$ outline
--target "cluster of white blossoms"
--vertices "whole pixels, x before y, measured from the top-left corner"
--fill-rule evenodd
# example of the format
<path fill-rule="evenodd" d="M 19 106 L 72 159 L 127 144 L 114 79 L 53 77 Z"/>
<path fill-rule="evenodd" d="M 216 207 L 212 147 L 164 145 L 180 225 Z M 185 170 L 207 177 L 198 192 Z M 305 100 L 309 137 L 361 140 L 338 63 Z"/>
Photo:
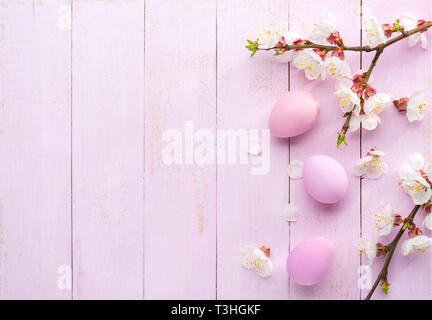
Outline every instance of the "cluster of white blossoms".
<path fill-rule="evenodd" d="M 393 32 L 401 31 L 403 27 L 403 31 L 407 31 L 412 30 L 422 25 L 427 21 L 419 19 L 413 14 L 408 12 L 403 13 L 396 23 L 392 27 L 388 24 L 382 24 L 373 16 L 366 12 L 363 19 L 363 27 L 365 31 L 367 40 L 369 45 L 373 47 L 386 42 Z M 407 38 L 409 47 L 415 46 L 417 43 L 421 43 L 422 48 L 427 49 L 427 40 L 424 34 L 425 29 L 424 31 L 412 35 Z"/>
<path fill-rule="evenodd" d="M 362 73 L 353 76 L 350 68 L 344 59 L 344 44 L 337 28 L 336 18 L 331 11 L 327 17 L 318 22 L 312 33 L 306 38 L 300 37 L 296 32 L 288 31 L 286 26 L 272 24 L 267 29 L 260 33 L 256 42 L 249 41 L 248 49 L 254 53 L 258 50 L 274 50 L 276 59 L 281 62 L 291 62 L 292 66 L 298 69 L 303 70 L 307 79 L 312 80 L 320 78 L 325 79 L 329 77 L 336 79 L 334 96 L 335 95 L 342 112 L 346 115 L 350 114 L 349 125 L 350 131 L 355 131 L 361 128 L 368 130 L 374 130 L 381 122 L 379 115 L 392 101 L 392 96 L 387 93 L 378 93 L 371 85 L 370 74 Z M 423 25 L 426 21 L 418 19 L 411 13 L 405 13 L 392 25 L 379 23 L 378 19 L 368 13 L 367 8 L 363 15 L 363 25 L 368 43 L 371 47 L 375 47 L 386 42 L 394 32 L 406 32 Z M 402 98 L 393 102 L 400 112 L 406 112 L 409 122 L 423 120 L 426 100 L 422 92 L 416 92 L 409 98 Z M 408 45 L 413 46 L 420 42 L 424 49 L 428 45 L 424 33 L 427 29 L 407 37 Z M 333 49 L 326 50 L 324 45 L 319 45 L 315 48 L 300 48 L 288 50 L 286 45 L 304 45 L 311 44 L 316 46 L 324 41 L 333 45 Z"/>
<path fill-rule="evenodd" d="M 368 257 L 369 263 L 373 261 L 376 256 L 386 255 L 388 248 L 375 240 L 379 236 L 385 236 L 389 235 L 395 226 L 403 225 L 403 229 L 408 229 L 408 239 L 402 244 L 401 251 L 402 255 L 409 256 L 419 252 L 423 252 L 428 248 L 432 246 L 432 238 L 424 235 L 422 230 L 413 223 L 415 222 L 402 219 L 401 216 L 395 213 L 392 207 L 388 202 L 382 201 L 380 205 L 380 209 L 379 213 L 375 215 L 376 219 L 376 234 L 372 240 L 361 238 L 358 244 L 359 251 Z M 427 214 L 423 222 L 423 226 L 432 231 L 432 215 L 431 210 L 432 204 L 431 200 L 432 196 L 432 184 L 429 177 L 432 177 L 432 165 L 426 163 L 422 155 L 417 152 L 409 157 L 409 162 L 402 165 L 399 172 L 401 178 L 400 187 L 410 195 L 414 204 L 424 209 Z M 364 173 L 369 169 L 363 169 Z"/>
<path fill-rule="evenodd" d="M 302 45 L 306 42 L 296 32 L 290 31 L 282 25 L 272 24 L 258 35 L 258 48 L 265 50 L 275 48 L 276 54 L 276 59 L 281 62 L 291 62 L 294 67 L 304 71 L 307 79 L 312 80 L 319 78 L 325 80 L 328 75 L 337 79 L 351 77 L 351 73 L 349 65 L 344 61 L 343 52 L 335 50 L 331 57 L 327 57 L 327 52 L 317 49 L 307 49 L 285 50 L 282 45 Z M 314 41 L 321 41 L 326 40 L 333 44 L 340 39 L 339 35 L 336 29 L 336 18 L 331 11 L 327 18 L 320 21 L 313 32 L 308 38 Z"/>

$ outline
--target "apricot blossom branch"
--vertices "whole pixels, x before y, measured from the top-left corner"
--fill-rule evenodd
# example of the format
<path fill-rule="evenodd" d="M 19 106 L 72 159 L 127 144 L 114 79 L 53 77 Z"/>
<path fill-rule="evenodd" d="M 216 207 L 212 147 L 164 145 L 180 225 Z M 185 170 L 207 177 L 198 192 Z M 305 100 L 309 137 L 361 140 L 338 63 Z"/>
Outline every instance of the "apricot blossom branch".
<path fill-rule="evenodd" d="M 255 41 L 248 40 L 247 48 L 253 57 L 258 51 L 273 51 L 277 59 L 282 62 L 290 62 L 293 67 L 303 70 L 307 79 L 312 80 L 319 78 L 324 80 L 328 76 L 335 78 L 335 95 L 346 119 L 342 128 L 338 133 L 337 142 L 338 149 L 343 142 L 346 146 L 346 134 L 348 130 L 355 131 L 359 129 L 374 130 L 381 122 L 378 114 L 393 100 L 388 93 L 379 93 L 370 85 L 372 73 L 384 49 L 404 39 L 408 39 L 408 45 L 412 46 L 420 42 L 423 48 L 426 48 L 426 38 L 424 34 L 432 25 L 432 21 L 419 20 L 412 13 L 405 13 L 392 24 L 379 24 L 375 17 L 366 15 L 364 19 L 364 28 L 369 45 L 355 46 L 346 46 L 336 27 L 336 17 L 330 12 L 328 17 L 320 21 L 312 34 L 305 40 L 294 32 L 286 30 L 282 27 L 273 26 L 268 30 L 262 32 Z M 400 113 L 405 111 L 410 122 L 423 119 L 426 103 L 422 92 L 416 92 L 409 97 L 403 97 L 392 101 Z M 367 71 L 353 76 L 349 66 L 344 60 L 344 51 L 365 52 L 375 52 L 375 55 Z M 328 41 L 330 45 L 320 44 L 319 41 Z M 399 35 L 391 38 L 393 33 L 400 33 Z"/>
<path fill-rule="evenodd" d="M 379 213 L 375 214 L 376 220 L 375 228 L 377 233 L 373 236 L 373 241 L 363 237 L 359 240 L 358 247 L 361 253 L 366 255 L 370 266 L 375 258 L 381 256 L 385 257 L 384 263 L 374 283 L 369 290 L 365 300 L 370 300 L 379 284 L 384 294 L 388 294 L 390 284 L 388 280 L 389 267 L 393 256 L 400 241 L 406 230 L 408 230 L 408 239 L 404 241 L 401 247 L 401 254 L 404 256 L 411 256 L 423 252 L 432 245 L 432 239 L 422 233 L 424 232 L 413 221 L 420 209 L 422 209 L 426 212 L 426 216 L 422 225 L 427 229 L 432 230 L 432 181 L 432 164 L 426 163 L 422 155 L 418 153 L 414 153 L 409 159 L 408 163 L 403 164 L 399 171 L 401 180 L 399 184 L 403 190 L 411 196 L 414 206 L 409 215 L 404 220 L 400 215 L 395 213 L 390 203 L 381 200 Z M 381 158 L 385 153 L 374 148 L 367 153 L 366 157 L 360 159 L 356 164 L 354 172 L 357 176 L 365 175 L 371 179 L 378 179 L 382 173 L 387 172 L 387 166 Z M 400 227 L 392 241 L 388 244 L 384 245 L 376 240 L 378 236 L 388 236 L 395 227 Z"/>
<path fill-rule="evenodd" d="M 395 250 L 403 234 L 408 227 L 413 221 L 415 216 L 420 208 L 420 205 L 415 205 L 411 212 L 399 230 L 397 234 L 393 240 L 390 244 L 386 246 L 388 251 L 386 259 L 382 268 L 373 285 L 365 299 L 369 301 L 380 282 L 382 282 L 381 286 L 382 290 L 386 293 L 388 292 L 389 284 L 387 280 L 388 269 Z"/>

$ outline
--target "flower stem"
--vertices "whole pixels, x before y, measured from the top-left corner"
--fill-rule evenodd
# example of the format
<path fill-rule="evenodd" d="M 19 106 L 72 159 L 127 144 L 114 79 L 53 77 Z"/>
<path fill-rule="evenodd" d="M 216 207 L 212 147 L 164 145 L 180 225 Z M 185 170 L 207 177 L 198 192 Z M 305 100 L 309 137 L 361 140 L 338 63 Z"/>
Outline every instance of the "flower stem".
<path fill-rule="evenodd" d="M 338 50 L 342 49 L 348 51 L 370 52 L 374 51 L 378 52 L 393 44 L 410 36 L 416 33 L 420 32 L 429 28 L 432 26 L 432 20 L 420 26 L 409 31 L 405 31 L 398 36 L 391 39 L 386 42 L 381 44 L 374 47 L 366 46 L 344 46 L 340 47 L 338 46 L 324 45 L 316 44 L 311 42 L 301 45 L 285 45 L 283 48 L 287 51 L 299 49 L 311 49 L 315 48 L 330 51 Z M 264 48 L 257 48 L 257 50 L 269 51 L 270 50 L 281 49 L 280 47 Z"/>
<path fill-rule="evenodd" d="M 384 264 L 377 278 L 365 299 L 369 301 L 372 296 L 380 281 L 387 278 L 388 268 L 392 258 L 395 250 L 400 239 L 405 231 L 404 225 L 412 223 L 414 218 L 420 207 L 420 205 L 416 205 L 411 212 L 401 227 L 397 234 L 393 240 L 388 246 L 388 253 Z"/>
<path fill-rule="evenodd" d="M 366 74 L 365 80 L 367 83 L 369 79 L 374 68 L 375 67 L 378 60 L 381 54 L 383 53 L 384 47 L 383 45 L 380 45 L 378 50 L 377 50 L 369 68 Z"/>

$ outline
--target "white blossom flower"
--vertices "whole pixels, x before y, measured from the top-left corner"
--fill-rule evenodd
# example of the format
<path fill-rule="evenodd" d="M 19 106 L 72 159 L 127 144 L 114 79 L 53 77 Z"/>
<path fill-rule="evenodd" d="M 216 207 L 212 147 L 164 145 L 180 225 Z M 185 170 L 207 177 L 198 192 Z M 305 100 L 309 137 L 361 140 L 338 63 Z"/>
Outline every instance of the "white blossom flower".
<path fill-rule="evenodd" d="M 267 49 L 274 48 L 278 44 L 282 37 L 283 37 L 286 43 L 290 45 L 296 40 L 300 38 L 298 34 L 292 31 L 288 31 L 286 26 L 281 24 L 271 24 L 258 35 L 258 47 L 261 49 Z M 284 63 L 290 62 L 295 56 L 298 52 L 294 50 L 284 52 L 285 53 L 281 54 L 273 57 L 276 61 Z"/>
<path fill-rule="evenodd" d="M 289 222 L 293 222 L 297 220 L 299 218 L 300 214 L 300 212 L 298 208 L 295 204 L 291 203 L 290 203 L 286 205 L 285 206 L 283 209 L 282 215 L 284 219 L 285 220 Z"/>
<path fill-rule="evenodd" d="M 339 59 L 341 58 L 335 57 L 331 57 L 326 59 L 323 63 L 324 68 L 325 68 L 327 74 L 337 79 L 351 78 L 351 71 L 349 66 L 346 61 Z"/>
<path fill-rule="evenodd" d="M 374 47 L 378 45 L 387 41 L 387 39 L 384 33 L 382 26 L 375 17 L 369 15 L 365 15 L 364 22 L 364 29 L 366 33 L 367 40 L 370 46 Z"/>
<path fill-rule="evenodd" d="M 284 33 L 287 32 L 287 28 L 281 24 L 270 24 L 269 26 L 258 35 L 258 44 L 259 48 L 264 49 L 269 49 L 275 47 L 280 40 Z"/>
<path fill-rule="evenodd" d="M 430 214 L 427 214 L 423 222 L 423 227 L 424 225 L 427 229 L 432 230 L 432 213 L 428 213 Z"/>
<path fill-rule="evenodd" d="M 358 106 L 355 108 L 351 118 L 349 127 L 351 131 L 355 131 L 360 128 L 360 124 L 362 124 L 362 128 L 369 130 L 374 130 L 381 121 L 378 114 L 384 110 L 385 106 L 389 104 L 391 100 L 391 96 L 385 93 L 378 93 L 375 94 L 365 101 L 363 112 L 360 111 L 360 107 Z"/>
<path fill-rule="evenodd" d="M 334 93 L 337 99 L 339 105 L 344 113 L 351 112 L 356 105 L 360 105 L 360 99 L 351 89 L 352 81 L 345 79 L 341 79 L 336 82 L 335 87 L 336 91 Z"/>
<path fill-rule="evenodd" d="M 431 244 L 432 239 L 424 235 L 420 235 L 409 239 L 405 241 L 402 245 L 401 249 L 402 255 L 407 256 L 411 256 L 415 254 L 415 253 L 419 253 L 423 252 L 432 245 Z"/>
<path fill-rule="evenodd" d="M 379 213 L 375 215 L 376 219 L 376 224 L 377 234 L 380 236 L 385 236 L 389 234 L 394 226 L 396 221 L 396 216 L 392 207 L 391 204 L 385 201 L 381 201 L 379 208 Z"/>
<path fill-rule="evenodd" d="M 404 190 L 411 196 L 413 201 L 415 205 L 421 205 L 427 202 L 432 196 L 432 192 L 431 185 L 427 176 L 430 176 L 430 167 L 426 167 L 422 154 L 414 153 L 410 158 L 408 163 L 403 164 L 400 170 L 400 176 L 402 180 L 400 184 L 403 190 Z"/>
<path fill-rule="evenodd" d="M 297 55 L 293 60 L 292 65 L 298 69 L 304 70 L 307 79 L 312 80 L 319 78 L 325 79 L 326 73 L 323 63 L 322 58 L 311 49 L 307 49 L 300 51 Z"/>
<path fill-rule="evenodd" d="M 380 178 L 383 173 L 387 173 L 388 167 L 386 163 L 381 159 L 385 154 L 384 152 L 373 149 L 371 149 L 366 156 L 358 160 L 354 167 L 354 175 L 359 176 L 366 175 L 367 178 L 372 179 L 376 179 Z"/>
<path fill-rule="evenodd" d="M 426 100 L 422 91 L 418 91 L 411 95 L 408 101 L 406 109 L 406 112 L 409 123 L 410 122 L 421 120 L 422 120 L 424 116 L 424 112 L 426 105 Z"/>
<path fill-rule="evenodd" d="M 287 169 L 289 177 L 294 180 L 297 179 L 301 179 L 303 175 L 303 167 L 304 165 L 302 161 L 298 160 L 292 160 L 288 166 L 288 169 Z"/>
<path fill-rule="evenodd" d="M 404 27 L 405 31 L 409 31 L 418 27 L 419 19 L 417 19 L 415 15 L 411 13 L 407 12 L 406 12 L 404 13 L 403 13 L 400 19 L 400 25 Z M 426 49 L 427 47 L 427 39 L 424 33 L 420 32 L 418 32 L 408 37 L 408 43 L 409 47 L 415 46 L 420 40 L 421 44 L 422 48 Z"/>
<path fill-rule="evenodd" d="M 360 251 L 361 254 L 365 254 L 368 258 L 369 265 L 371 265 L 373 261 L 377 254 L 376 243 L 376 241 L 372 241 L 366 238 L 362 237 L 363 238 L 360 238 L 357 246 Z"/>
<path fill-rule="evenodd" d="M 323 41 L 327 39 L 330 35 L 332 33 L 337 30 L 336 29 L 336 18 L 333 12 L 329 12 L 327 18 L 322 19 L 318 24 L 315 24 L 315 28 L 312 33 L 309 37 L 312 41 Z"/>
<path fill-rule="evenodd" d="M 273 265 L 270 259 L 265 254 L 262 250 L 256 247 L 250 246 L 244 246 L 243 249 L 242 265 L 248 269 L 253 269 L 257 272 L 260 277 L 266 277 L 270 275 L 273 269 Z"/>

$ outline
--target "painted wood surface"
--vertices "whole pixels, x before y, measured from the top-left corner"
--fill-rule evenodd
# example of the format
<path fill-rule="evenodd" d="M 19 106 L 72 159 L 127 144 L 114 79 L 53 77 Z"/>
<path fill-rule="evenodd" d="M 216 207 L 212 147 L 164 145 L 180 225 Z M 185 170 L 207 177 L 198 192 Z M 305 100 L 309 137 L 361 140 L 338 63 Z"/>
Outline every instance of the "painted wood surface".
<path fill-rule="evenodd" d="M 288 153 L 288 142 L 272 139 L 270 145 L 271 155 L 269 172 L 264 175 L 251 175 L 252 164 L 218 165 L 217 193 L 218 211 L 218 299 L 287 299 L 289 295 L 288 281 L 284 261 L 287 252 L 289 240 L 289 231 L 288 224 L 282 220 L 282 209 L 288 202 L 288 177 L 287 173 Z M 268 117 L 275 100 L 288 89 L 288 64 L 271 63 L 262 55 L 258 55 L 252 60 L 242 44 L 245 38 L 253 38 L 271 22 L 287 21 L 289 4 L 285 1 L 227 1 L 218 1 L 218 104 L 217 108 L 218 128 L 248 129 L 268 127 Z M 274 259 L 275 268 L 272 278 L 260 279 L 255 272 L 238 272 L 242 245 L 251 245 L 256 246 L 267 245 L 271 247 L 271 255 Z"/>
<path fill-rule="evenodd" d="M 338 20 L 338 28 L 346 44 L 361 44 L 360 0 L 329 1 L 301 0 L 111 0 L 44 0 L 22 1 L 2 0 L 0 4 L 0 151 L 0 298 L 111 299 L 360 299 L 367 293 L 358 288 L 358 268 L 364 261 L 358 255 L 356 244 L 360 235 L 370 236 L 380 200 L 389 200 L 400 214 L 407 215 L 412 202 L 398 186 L 398 167 L 415 151 L 422 152 L 431 160 L 431 119 L 412 124 L 390 106 L 382 114 L 383 125 L 373 132 L 348 134 L 348 147 L 336 150 L 336 133 L 343 121 L 333 96 L 333 81 L 308 81 L 300 71 L 272 60 L 269 54 L 258 53 L 252 60 L 244 47 L 246 38 L 253 39 L 267 24 L 281 22 L 305 36 L 332 9 Z M 307 134 L 288 140 L 270 138 L 270 171 L 264 175 L 250 174 L 260 157 L 248 156 L 249 164 L 214 164 L 226 150 L 218 149 L 207 157 L 211 164 L 198 164 L 184 150 L 201 150 L 206 143 L 216 147 L 220 139 L 205 139 L 223 129 L 265 129 L 273 103 L 282 93 L 303 87 L 314 92 L 321 104 L 321 114 L 316 126 Z M 374 87 L 379 91 L 407 97 L 417 89 L 431 90 L 431 49 L 411 48 L 404 41 L 385 51 L 374 72 Z M 340 161 L 349 174 L 349 195 L 340 204 L 327 206 L 317 204 L 305 194 L 302 181 L 289 181 L 287 163 L 318 153 L 327 154 Z M 317 286 L 304 288 L 291 283 L 285 271 L 285 258 L 295 246 L 308 237 L 316 235 L 326 236 L 336 244 L 335 262 L 327 278 Z M 403 257 L 397 251 L 390 270 L 390 299 L 431 299 L 431 253 L 411 258 Z M 362 0 L 382 23 L 390 23 L 406 9 L 427 20 L 432 18 L 432 4 L 428 0 L 412 1 Z M 379 181 L 361 180 L 351 174 L 355 161 L 374 145 L 384 152 L 391 171 Z M 240 267 L 240 250 L 243 245 L 269 245 L 275 269 L 271 277 L 264 279 Z M 189 134 L 190 124 L 198 135 L 192 143 L 183 145 L 181 163 L 167 165 L 164 161 L 164 134 L 179 132 L 183 143 Z M 371 54 L 345 53 L 354 74 L 370 64 Z M 288 224 L 282 218 L 282 208 L 289 202 L 297 204 L 303 213 L 298 221 Z M 375 276 L 382 262 L 377 261 L 371 272 Z M 378 291 L 375 298 L 386 298 Z"/>
<path fill-rule="evenodd" d="M 70 48 L 71 38 L 70 32 L 59 27 L 59 7 L 67 5 L 67 1 L 41 3 L 4 1 L 0 5 L 0 149 L 2 154 L 0 168 L 1 175 L 0 184 L 0 298 L 5 299 L 19 298 L 34 299 L 69 299 L 72 293 L 67 290 L 60 290 L 57 284 L 59 266 L 71 264 L 71 185 L 70 170 L 71 162 L 70 143 L 71 105 L 70 94 L 71 52 Z"/>
<path fill-rule="evenodd" d="M 77 299 L 98 298 L 128 298 L 139 299 L 143 297 L 143 261 L 144 257 L 143 238 L 143 197 L 144 161 L 143 157 L 144 127 L 144 3 L 140 1 L 116 1 L 105 3 L 90 1 L 74 1 L 72 11 L 72 142 L 73 228 L 73 297 Z"/>
<path fill-rule="evenodd" d="M 151 299 L 162 298 L 215 299 L 216 293 L 216 165 L 197 165 L 189 150 L 200 147 L 205 142 L 200 139 L 193 141 L 188 140 L 188 144 L 182 153 L 182 164 L 169 165 L 162 162 L 162 151 L 169 141 L 162 142 L 163 131 L 171 129 L 180 130 L 184 142 L 190 136 L 190 130 L 209 129 L 214 131 L 216 124 L 216 2 L 212 0 L 200 1 L 153 0 L 146 2 L 146 19 L 145 92 L 146 118 L 145 159 L 145 297 Z"/>

